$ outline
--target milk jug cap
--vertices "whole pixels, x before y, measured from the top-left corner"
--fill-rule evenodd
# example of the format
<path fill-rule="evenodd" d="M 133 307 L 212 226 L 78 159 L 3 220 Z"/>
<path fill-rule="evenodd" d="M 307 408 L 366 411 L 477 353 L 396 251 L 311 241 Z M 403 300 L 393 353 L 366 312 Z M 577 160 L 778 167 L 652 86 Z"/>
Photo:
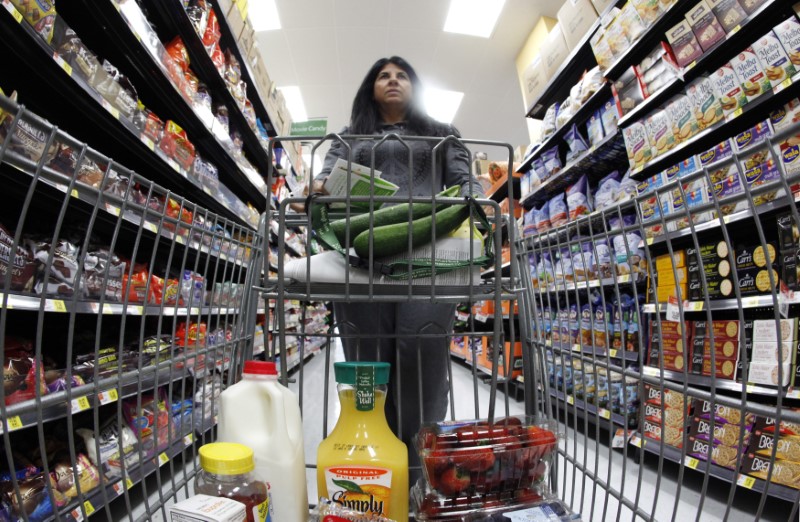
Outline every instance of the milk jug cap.
<path fill-rule="evenodd" d="M 254 455 L 253 451 L 250 447 L 236 443 L 216 442 L 203 445 L 199 450 L 200 460 L 200 465 L 206 472 L 218 475 L 239 475 L 248 473 L 254 470 Z"/>
<path fill-rule="evenodd" d="M 374 385 L 384 385 L 388 383 L 390 374 L 390 364 L 385 362 L 369 362 L 340 362 L 334 363 L 335 380 L 339 383 L 349 385 L 357 385 L 357 374 L 362 371 L 371 369 L 374 373 Z"/>
<path fill-rule="evenodd" d="M 277 375 L 277 370 L 276 363 L 272 362 L 250 360 L 244 362 L 243 374 L 270 375 Z"/>

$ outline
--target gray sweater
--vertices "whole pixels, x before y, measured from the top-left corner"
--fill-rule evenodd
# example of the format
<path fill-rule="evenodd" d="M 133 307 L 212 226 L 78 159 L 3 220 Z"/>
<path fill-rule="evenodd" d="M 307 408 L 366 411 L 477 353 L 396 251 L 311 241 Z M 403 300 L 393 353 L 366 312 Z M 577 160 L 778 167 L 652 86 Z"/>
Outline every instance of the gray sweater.
<path fill-rule="evenodd" d="M 470 179 L 472 183 L 472 194 L 479 197 L 483 195 L 482 187 L 475 177 L 471 175 L 469 151 L 455 142 L 448 142 L 437 151 L 436 170 L 433 169 L 433 149 L 439 141 L 406 141 L 412 152 L 411 175 L 409 175 L 409 151 L 403 143 L 391 138 L 375 147 L 380 138 L 353 141 L 350 140 L 352 162 L 369 167 L 372 162 L 372 152 L 374 147 L 374 168 L 382 173 L 380 177 L 399 186 L 396 196 L 404 196 L 410 193 L 414 196 L 426 196 L 440 192 L 447 186 L 460 185 L 464 196 L 470 192 Z M 321 171 L 316 180 L 326 179 L 339 157 L 347 160 L 347 148 L 337 140 L 332 140 Z M 394 133 L 402 137 L 407 133 L 404 123 L 380 126 L 380 136 Z M 350 132 L 346 126 L 339 134 L 346 135 Z M 451 127 L 453 136 L 458 134 Z"/>

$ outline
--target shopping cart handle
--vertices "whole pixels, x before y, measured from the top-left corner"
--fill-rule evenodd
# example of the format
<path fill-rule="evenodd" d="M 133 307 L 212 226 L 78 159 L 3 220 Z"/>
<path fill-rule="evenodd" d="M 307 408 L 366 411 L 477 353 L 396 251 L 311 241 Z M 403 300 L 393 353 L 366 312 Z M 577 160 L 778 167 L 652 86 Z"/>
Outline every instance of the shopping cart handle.
<path fill-rule="evenodd" d="M 354 267 L 363 269 L 368 270 L 370 265 L 368 261 L 357 256 L 350 254 L 348 256 L 349 260 L 349 264 Z M 392 269 L 390 265 L 382 263 L 376 261 L 372 263 L 372 266 L 375 271 L 379 272 L 384 275 L 391 275 Z"/>

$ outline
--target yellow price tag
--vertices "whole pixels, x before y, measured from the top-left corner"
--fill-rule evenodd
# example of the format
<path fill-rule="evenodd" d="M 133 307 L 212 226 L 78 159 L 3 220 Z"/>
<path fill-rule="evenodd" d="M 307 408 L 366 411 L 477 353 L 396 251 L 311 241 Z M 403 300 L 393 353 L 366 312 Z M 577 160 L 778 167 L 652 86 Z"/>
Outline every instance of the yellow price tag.
<path fill-rule="evenodd" d="M 109 112 L 115 119 L 119 119 L 120 118 L 120 114 L 118 109 L 112 105 L 109 104 L 107 108 Z"/>
<path fill-rule="evenodd" d="M 120 214 L 120 208 L 110 204 L 106 204 L 106 209 L 107 211 L 115 216 L 119 216 Z"/>
<path fill-rule="evenodd" d="M 190 433 L 183 438 L 185 446 L 189 446 L 193 443 L 194 439 L 193 434 Z"/>
<path fill-rule="evenodd" d="M 72 189 L 71 194 L 70 192 L 71 197 L 75 198 L 79 198 L 79 194 L 77 190 L 76 189 Z"/>
<path fill-rule="evenodd" d="M 684 465 L 689 468 L 692 469 L 696 469 L 699 463 L 699 460 L 693 457 L 687 456 L 684 459 Z"/>
<path fill-rule="evenodd" d="M 151 151 L 155 151 L 155 144 L 151 139 L 146 136 L 142 135 L 140 139 L 141 139 Z"/>
<path fill-rule="evenodd" d="M 732 118 L 736 118 L 740 116 L 743 112 L 743 109 L 740 107 L 733 112 L 732 117 Z"/>
<path fill-rule="evenodd" d="M 7 7 L 9 8 L 12 15 L 15 20 L 20 24 L 23 19 L 23 17 L 19 11 L 9 4 Z"/>
<path fill-rule="evenodd" d="M 133 309 L 133 314 L 136 315 L 144 315 L 144 307 L 142 306 L 134 306 Z"/>
<path fill-rule="evenodd" d="M 66 73 L 70 76 L 72 75 L 72 68 L 69 63 L 68 63 L 59 56 L 58 53 L 54 53 L 53 58 Z"/>
<path fill-rule="evenodd" d="M 792 78 L 786 78 L 786 79 L 774 88 L 773 91 L 776 94 L 791 86 L 792 82 Z"/>
<path fill-rule="evenodd" d="M 618 350 L 616 349 L 613 349 L 609 350 L 609 356 L 612 358 L 617 358 L 618 356 Z"/>
<path fill-rule="evenodd" d="M 618 277 L 618 282 L 621 283 L 627 283 L 631 281 L 631 276 L 629 275 L 625 275 Z"/>
<path fill-rule="evenodd" d="M 53 311 L 64 313 L 68 310 L 66 310 L 66 306 L 63 300 L 52 300 Z"/>
<path fill-rule="evenodd" d="M 650 238 L 647 238 L 646 243 L 649 247 L 650 246 L 654 243 L 654 237 L 649 237 Z"/>
<path fill-rule="evenodd" d="M 687 71 L 687 72 L 694 68 L 697 64 L 696 60 L 692 62 L 686 67 L 685 71 Z"/>
<path fill-rule="evenodd" d="M 739 474 L 737 481 L 737 485 L 744 487 L 748 489 L 752 489 L 755 484 L 755 478 L 747 475 Z"/>
<path fill-rule="evenodd" d="M 567 398 L 567 403 L 571 405 L 574 405 L 574 397 L 570 395 L 568 395 Z"/>
<path fill-rule="evenodd" d="M 158 231 L 158 229 L 156 225 L 148 222 L 149 223 L 145 223 L 144 228 L 150 231 L 150 232 L 157 233 Z"/>
<path fill-rule="evenodd" d="M 169 461 L 169 457 L 165 453 L 161 453 L 158 457 L 159 466 L 163 466 L 165 464 Z"/>
<path fill-rule="evenodd" d="M 102 309 L 103 314 L 113 314 L 113 310 L 112 306 L 107 303 L 104 303 L 103 306 L 103 311 Z"/>
<path fill-rule="evenodd" d="M 23 424 L 21 418 L 18 416 L 14 416 L 9 418 L 7 422 L 8 426 L 8 430 L 9 432 L 17 430 L 23 428 Z"/>
<path fill-rule="evenodd" d="M 753 297 L 747 297 L 742 299 L 742 306 L 746 308 L 757 307 L 760 305 L 760 301 L 759 297 L 755 296 Z"/>
<path fill-rule="evenodd" d="M 741 28 L 741 25 L 737 25 L 729 32 L 728 37 L 729 38 L 733 35 L 737 33 Z"/>
<path fill-rule="evenodd" d="M 183 236 L 178 235 L 175 239 L 176 239 L 176 242 L 183 245 L 184 243 L 185 245 L 185 240 L 184 240 Z"/>
<path fill-rule="evenodd" d="M 746 392 L 749 393 L 754 393 L 756 390 L 756 386 L 752 384 L 747 384 L 746 387 Z"/>
<path fill-rule="evenodd" d="M 607 419 L 607 420 L 611 418 L 611 414 L 610 410 L 604 408 L 600 408 L 599 413 L 600 417 Z"/>
<path fill-rule="evenodd" d="M 95 509 L 93 505 L 92 505 L 90 501 L 86 500 L 83 504 L 85 512 L 86 512 L 87 516 L 88 516 L 92 515 L 95 511 Z"/>
<path fill-rule="evenodd" d="M 91 407 L 90 406 L 87 396 L 83 396 L 72 400 L 71 405 L 71 409 L 72 413 L 75 413 L 87 410 Z"/>
<path fill-rule="evenodd" d="M 700 301 L 685 301 L 684 304 L 684 308 L 688 311 L 702 311 L 704 307 L 704 302 Z"/>
<path fill-rule="evenodd" d="M 636 434 L 633 434 L 630 439 L 630 443 L 634 446 L 638 448 L 642 447 L 644 441 Z"/>
<path fill-rule="evenodd" d="M 129 490 L 135 485 L 130 477 L 126 477 L 126 488 Z"/>
<path fill-rule="evenodd" d="M 113 402 L 117 401 L 119 397 L 116 389 L 112 389 L 98 394 L 98 398 L 101 404 L 104 405 Z"/>

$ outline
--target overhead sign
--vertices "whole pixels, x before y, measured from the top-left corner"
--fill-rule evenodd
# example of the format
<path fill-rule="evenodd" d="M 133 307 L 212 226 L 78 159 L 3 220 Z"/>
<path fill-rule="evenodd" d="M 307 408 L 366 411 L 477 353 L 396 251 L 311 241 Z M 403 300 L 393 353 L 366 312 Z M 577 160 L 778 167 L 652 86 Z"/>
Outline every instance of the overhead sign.
<path fill-rule="evenodd" d="M 327 118 L 323 118 L 321 119 L 315 119 L 302 122 L 292 122 L 290 134 L 292 136 L 324 136 L 327 132 Z"/>

